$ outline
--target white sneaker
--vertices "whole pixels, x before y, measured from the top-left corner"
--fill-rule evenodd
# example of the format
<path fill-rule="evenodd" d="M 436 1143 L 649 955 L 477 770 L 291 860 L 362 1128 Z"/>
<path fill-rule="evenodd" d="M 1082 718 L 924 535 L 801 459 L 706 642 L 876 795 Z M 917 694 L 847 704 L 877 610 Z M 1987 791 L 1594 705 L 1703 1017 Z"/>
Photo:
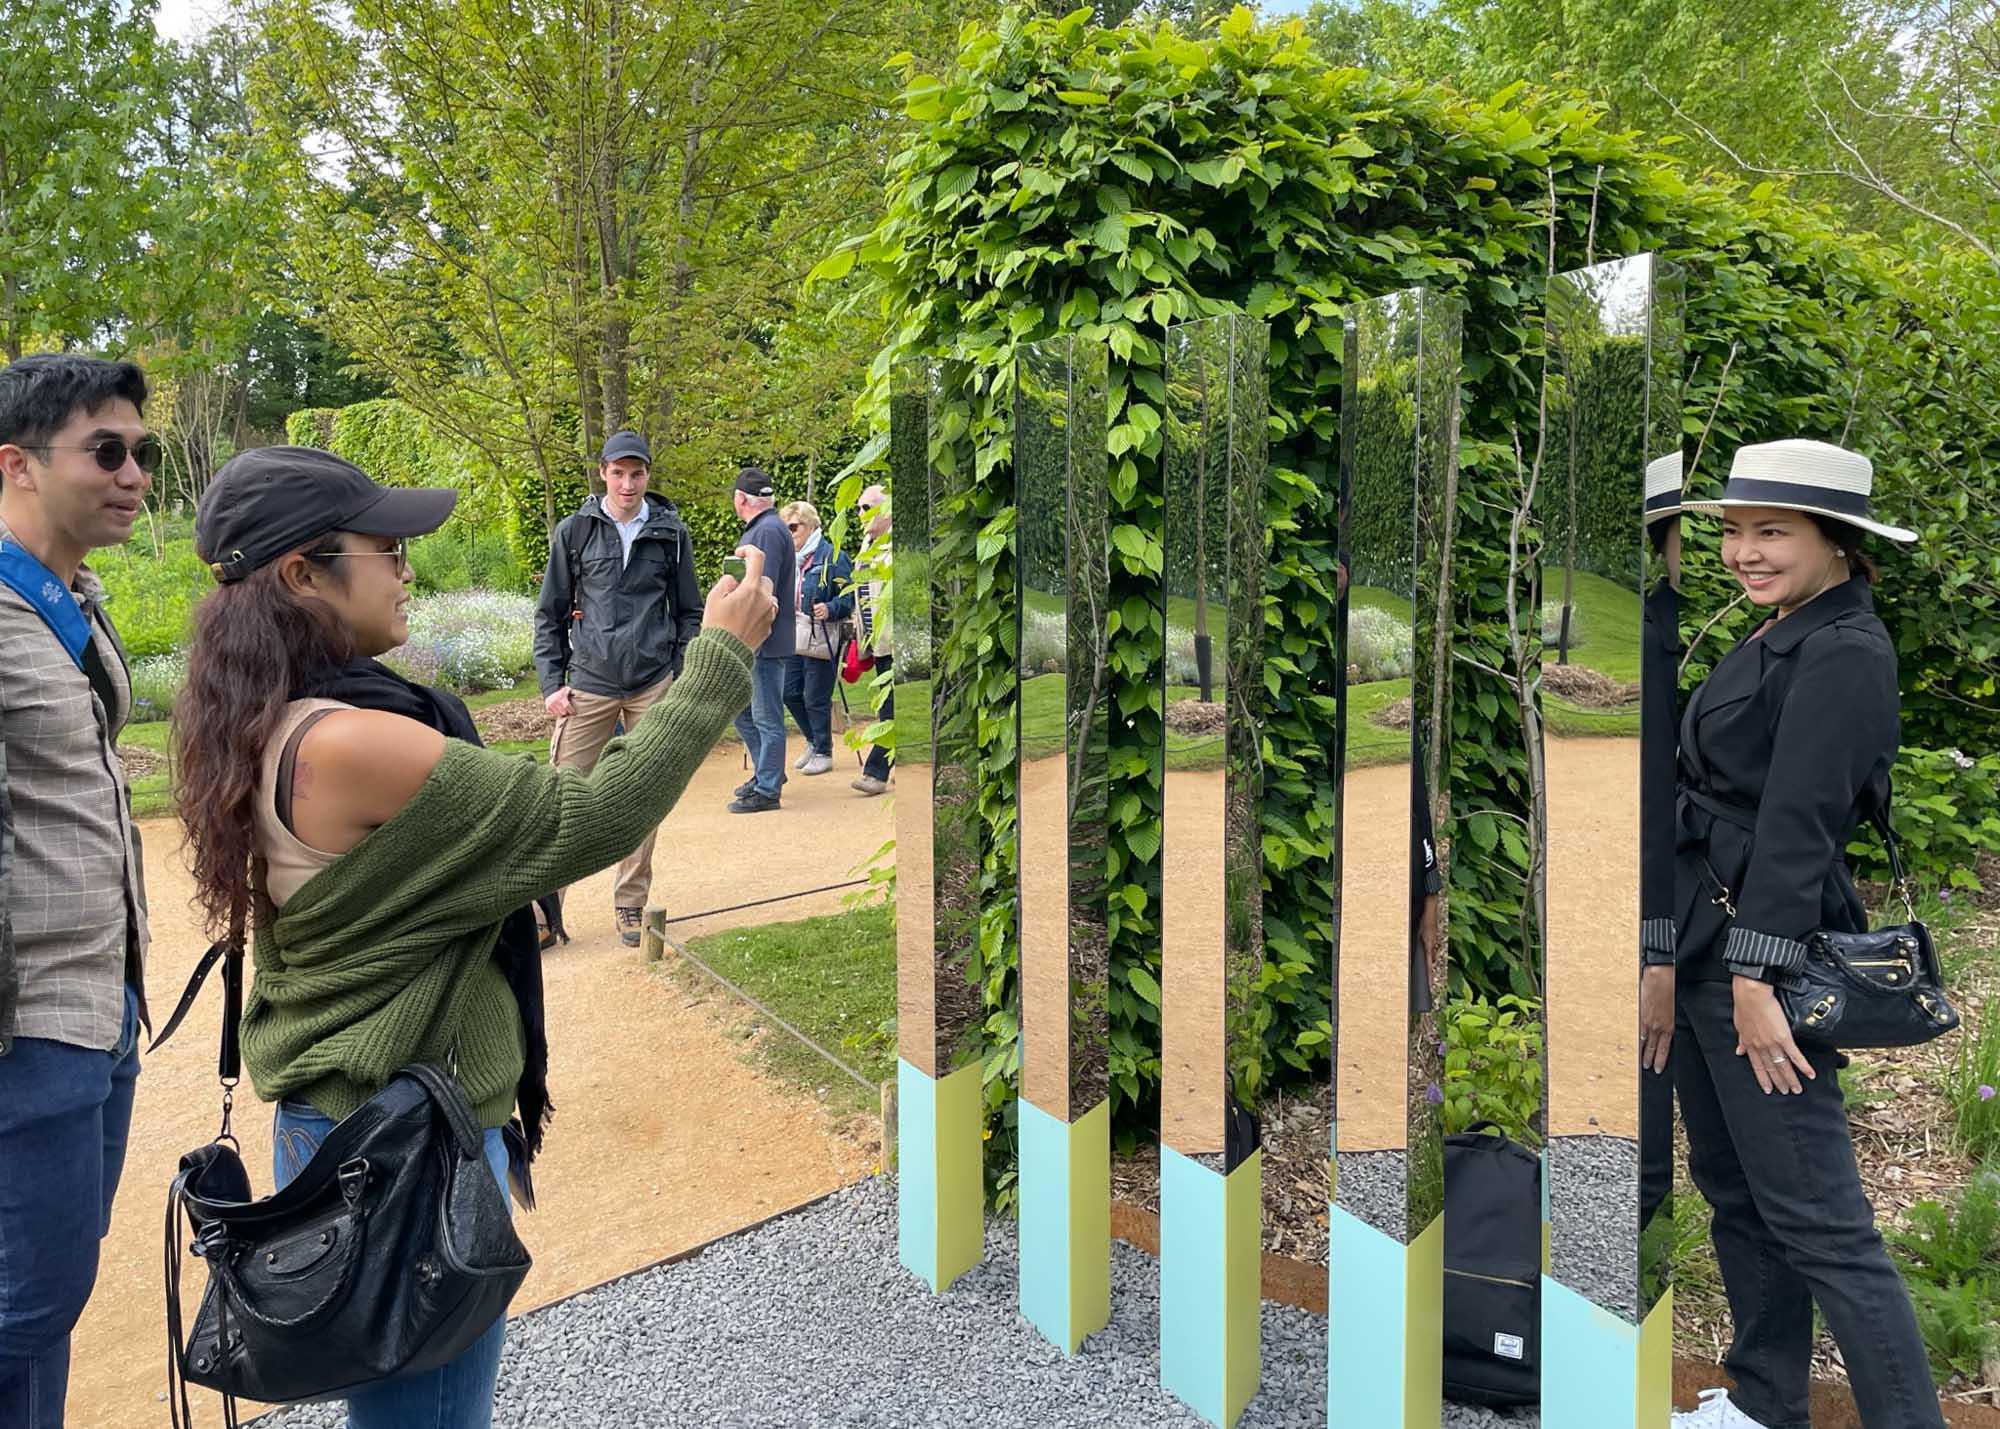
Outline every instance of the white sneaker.
<path fill-rule="evenodd" d="M 1725 1388 L 1700 1391 L 1698 1407 L 1694 1410 L 1674 1412 L 1671 1419 L 1672 1429 L 1767 1429 L 1764 1425 L 1749 1416 L 1733 1405 Z"/>
<path fill-rule="evenodd" d="M 803 771 L 814 756 L 809 746 L 793 763 L 792 768 Z"/>
<path fill-rule="evenodd" d="M 830 772 L 833 767 L 833 761 L 830 754 L 812 753 L 797 766 L 804 775 L 816 775 Z"/>

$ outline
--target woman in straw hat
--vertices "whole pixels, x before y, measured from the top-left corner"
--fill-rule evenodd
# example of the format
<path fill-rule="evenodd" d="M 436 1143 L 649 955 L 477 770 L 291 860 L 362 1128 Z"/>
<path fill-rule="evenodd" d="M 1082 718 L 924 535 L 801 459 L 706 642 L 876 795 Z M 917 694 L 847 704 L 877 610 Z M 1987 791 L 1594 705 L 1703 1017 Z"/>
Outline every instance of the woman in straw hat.
<path fill-rule="evenodd" d="M 1843 854 L 1859 823 L 1885 805 L 1899 737 L 1899 703 L 1895 649 L 1873 609 L 1866 536 L 1909 542 L 1915 535 L 1869 517 L 1872 467 L 1865 457 L 1819 441 L 1785 440 L 1740 449 L 1721 499 L 1686 506 L 1722 518 L 1722 559 L 1762 618 L 1691 696 L 1679 735 L 1675 1075 L 1695 1183 L 1713 1208 L 1712 1234 L 1735 1325 L 1726 1367 L 1736 1383 L 1673 1421 L 1687 1429 L 1810 1429 L 1807 1392 L 1816 1303 L 1843 1354 L 1866 1429 L 1941 1429 L 1943 1422 L 1910 1298 L 1885 1250 L 1859 1177 L 1837 1076 L 1841 1055 L 1796 1045 L 1772 981 L 1806 959 L 1806 938 L 1816 929 L 1865 930 L 1865 916 Z"/>

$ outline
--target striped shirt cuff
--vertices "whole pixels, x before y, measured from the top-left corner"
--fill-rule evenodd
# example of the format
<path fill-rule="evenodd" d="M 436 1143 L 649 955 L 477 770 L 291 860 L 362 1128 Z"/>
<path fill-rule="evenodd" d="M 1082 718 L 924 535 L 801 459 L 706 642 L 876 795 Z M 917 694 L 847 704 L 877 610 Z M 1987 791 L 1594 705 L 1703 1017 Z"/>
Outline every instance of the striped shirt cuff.
<path fill-rule="evenodd" d="M 1804 965 L 1807 955 L 1806 945 L 1802 942 L 1739 927 L 1732 927 L 1724 952 L 1724 961 L 1731 971 L 1755 977 L 1765 968 L 1794 969 Z"/>
<path fill-rule="evenodd" d="M 1675 960 L 1676 939 L 1675 924 L 1671 918 L 1648 918 L 1642 920 L 1641 931 L 1642 963 L 1646 965 L 1670 964 Z"/>

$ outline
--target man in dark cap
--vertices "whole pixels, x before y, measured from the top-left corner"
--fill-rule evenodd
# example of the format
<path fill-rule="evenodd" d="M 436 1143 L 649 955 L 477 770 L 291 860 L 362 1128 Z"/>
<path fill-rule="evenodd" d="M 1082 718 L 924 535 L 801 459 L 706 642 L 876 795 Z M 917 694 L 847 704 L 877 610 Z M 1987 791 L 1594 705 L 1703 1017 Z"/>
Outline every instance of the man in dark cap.
<path fill-rule="evenodd" d="M 83 561 L 92 549 L 124 544 L 144 503 L 161 452 L 142 419 L 147 384 L 138 366 L 69 354 L 26 356 L 0 369 L 0 860 L 0 1424 L 12 1429 L 62 1429 L 72 1330 L 91 1292 L 125 1156 L 138 1068 L 137 1031 L 146 1021 L 142 965 L 148 941 L 141 848 L 115 743 L 134 703 L 124 654 L 102 605 L 104 589 Z"/>
<path fill-rule="evenodd" d="M 682 652 L 701 630 L 703 598 L 697 582 L 691 534 L 671 500 L 649 491 L 650 449 L 639 433 L 624 430 L 609 437 L 600 456 L 604 495 L 592 495 L 555 529 L 536 614 L 534 652 L 539 685 L 556 724 L 551 743 L 551 763 L 589 773 L 617 727 L 628 729 L 663 695 L 680 669 Z M 621 941 L 636 947 L 651 883 L 654 836 L 650 836 L 617 867 L 613 902 Z"/>
<path fill-rule="evenodd" d="M 770 636 L 757 651 L 753 669 L 753 704 L 736 718 L 735 726 L 752 760 L 753 777 L 735 790 L 735 799 L 727 807 L 736 814 L 778 810 L 781 790 L 786 779 L 783 695 L 787 664 L 794 651 L 794 614 L 797 598 L 796 551 L 790 534 L 775 509 L 775 490 L 769 474 L 750 466 L 740 472 L 733 491 L 734 510 L 745 526 L 738 545 L 755 546 L 764 552 L 766 571 L 781 606 Z"/>

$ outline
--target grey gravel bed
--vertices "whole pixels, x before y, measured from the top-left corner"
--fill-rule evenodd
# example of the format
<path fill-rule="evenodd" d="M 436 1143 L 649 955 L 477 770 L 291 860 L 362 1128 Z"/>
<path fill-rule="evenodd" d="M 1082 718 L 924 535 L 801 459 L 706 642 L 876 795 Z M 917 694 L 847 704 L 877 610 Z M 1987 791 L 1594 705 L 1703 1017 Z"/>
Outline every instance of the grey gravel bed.
<path fill-rule="evenodd" d="M 1011 1222 L 989 1223 L 985 1261 L 938 1298 L 896 1265 L 894 1182 L 877 1177 L 758 1230 L 722 1242 L 690 1262 L 642 1273 L 524 1316 L 509 1327 L 494 1418 L 497 1429 L 672 1429 L 949 1426 L 975 1423 L 1000 1429 L 1099 1429 L 1103 1426 L 1193 1426 L 1202 1422 L 1158 1387 L 1158 1264 L 1136 1248 L 1113 1244 L 1113 1322 L 1071 1360 L 1046 1343 L 1018 1316 L 1016 1243 Z M 1248 1429 L 1325 1425 L 1326 1322 L 1322 1317 L 1267 1302 L 1262 1313 L 1263 1388 L 1241 1422 Z M 321 1405 L 276 1412 L 254 1421 L 261 1429 L 338 1429 L 340 1406 Z M 1536 1426 L 1538 1417 L 1449 1406 L 1443 1420 L 1448 1429 Z"/>
<path fill-rule="evenodd" d="M 1399 1149 L 1365 1152 L 1341 1152 L 1336 1155 L 1336 1201 L 1342 1209 L 1405 1245 L 1408 1241 L 1407 1154 Z"/>
<path fill-rule="evenodd" d="M 1638 1319 L 1639 1277 L 1637 1242 L 1639 1152 L 1636 1139 L 1603 1136 L 1565 1136 L 1551 1139 L 1548 1158 L 1551 1216 L 1551 1268 L 1555 1279 L 1634 1322 Z"/>

